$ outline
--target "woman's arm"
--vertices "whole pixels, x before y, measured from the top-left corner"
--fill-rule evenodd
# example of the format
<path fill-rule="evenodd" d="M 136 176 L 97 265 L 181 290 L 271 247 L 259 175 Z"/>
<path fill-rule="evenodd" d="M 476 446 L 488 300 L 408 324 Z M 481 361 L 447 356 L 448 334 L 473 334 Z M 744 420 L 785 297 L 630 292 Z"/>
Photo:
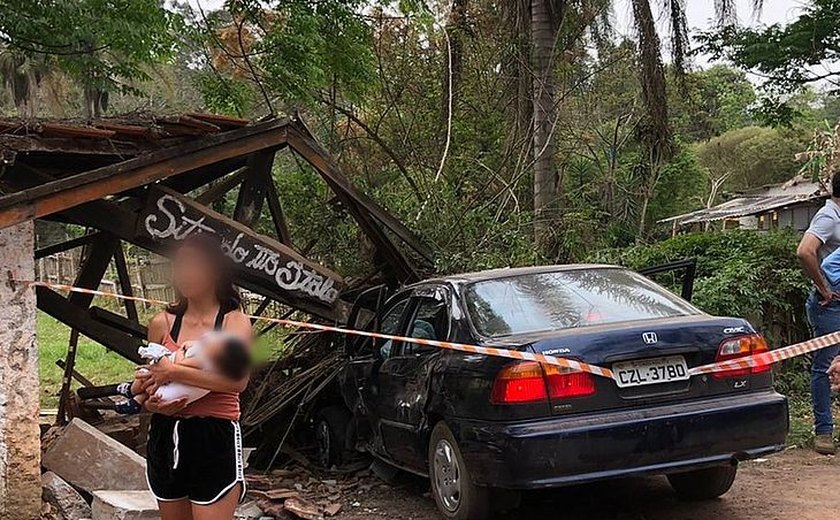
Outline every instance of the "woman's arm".
<path fill-rule="evenodd" d="M 176 414 L 185 408 L 187 404 L 187 399 L 182 399 L 166 403 L 162 403 L 160 399 L 153 396 L 143 404 L 147 411 L 154 413 L 159 413 L 165 415 L 172 415 Z M 160 312 L 151 319 L 148 326 L 148 341 L 152 342 L 161 343 L 168 332 L 168 323 L 165 312 Z M 147 377 L 145 384 L 149 384 L 151 377 Z"/>
<path fill-rule="evenodd" d="M 147 338 L 149 342 L 162 343 L 168 331 L 168 323 L 165 312 L 160 312 L 153 317 L 150 321 L 147 330 Z"/>

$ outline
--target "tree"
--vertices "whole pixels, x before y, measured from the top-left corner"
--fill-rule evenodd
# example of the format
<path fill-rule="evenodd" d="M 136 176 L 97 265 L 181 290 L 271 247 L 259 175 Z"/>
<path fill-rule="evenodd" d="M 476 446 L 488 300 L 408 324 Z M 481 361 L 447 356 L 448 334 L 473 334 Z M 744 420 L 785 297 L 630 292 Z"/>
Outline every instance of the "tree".
<path fill-rule="evenodd" d="M 531 0 L 531 25 L 530 29 L 532 52 L 533 84 L 532 90 L 533 100 L 533 153 L 535 242 L 539 250 L 549 253 L 551 245 L 550 235 L 556 221 L 555 212 L 559 211 L 559 198 L 553 129 L 556 122 L 556 83 L 554 67 L 555 49 L 559 31 L 565 14 L 566 2 L 562 0 Z"/>
<path fill-rule="evenodd" d="M 752 126 L 729 131 L 707 142 L 695 145 L 695 151 L 700 165 L 706 169 L 710 182 L 709 196 L 707 200 L 707 206 L 714 205 L 721 188 L 725 186 L 732 191 L 741 191 L 786 181 L 794 177 L 800 168 L 800 163 L 796 158 L 797 154 L 805 149 L 807 133 L 796 130 L 787 130 Z"/>
<path fill-rule="evenodd" d="M 671 119 L 675 133 L 687 142 L 704 141 L 733 129 L 751 125 L 754 121 L 752 110 L 755 106 L 757 96 L 753 85 L 742 71 L 723 65 L 716 65 L 710 68 L 688 72 L 683 79 L 682 88 L 675 86 L 674 82 L 669 83 L 668 96 Z"/>
<path fill-rule="evenodd" d="M 786 102 L 786 97 L 808 83 L 823 82 L 835 88 L 840 87 L 840 80 L 835 63 L 840 55 L 840 26 L 837 22 L 840 17 L 840 0 L 810 0 L 803 8 L 803 13 L 798 19 L 787 25 L 775 24 L 761 29 L 743 28 L 731 23 L 719 29 L 701 34 L 702 51 L 710 54 L 713 60 L 727 60 L 743 70 L 749 71 L 765 79 L 763 87 L 765 95 L 762 101 L 763 114 L 768 121 L 777 124 L 788 123 L 795 113 Z"/>
<path fill-rule="evenodd" d="M 172 59 L 177 43 L 176 36 L 179 16 L 163 8 L 158 0 L 44 0 L 36 2 L 25 0 L 5 0 L 0 3 L 0 38 L 6 46 L 5 52 L 11 52 L 32 62 L 45 58 L 49 67 L 68 75 L 81 85 L 84 90 L 89 117 L 98 116 L 110 91 L 130 89 L 130 81 L 149 79 L 146 67 Z"/>

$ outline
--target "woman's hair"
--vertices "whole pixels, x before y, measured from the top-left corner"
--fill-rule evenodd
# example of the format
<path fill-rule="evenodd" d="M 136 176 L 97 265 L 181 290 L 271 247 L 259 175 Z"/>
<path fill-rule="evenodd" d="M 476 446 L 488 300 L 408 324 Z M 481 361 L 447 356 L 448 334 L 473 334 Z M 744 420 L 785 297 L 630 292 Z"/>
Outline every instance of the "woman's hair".
<path fill-rule="evenodd" d="M 233 283 L 233 263 L 222 249 L 220 240 L 214 235 L 206 233 L 196 233 L 173 245 L 173 252 L 185 248 L 193 248 L 202 254 L 210 264 L 216 273 L 216 284 L 215 295 L 220 305 L 220 312 L 225 313 L 241 308 L 242 303 L 241 296 Z M 176 288 L 176 301 L 168 305 L 166 311 L 176 315 L 182 315 L 187 309 L 187 299 L 178 293 Z"/>

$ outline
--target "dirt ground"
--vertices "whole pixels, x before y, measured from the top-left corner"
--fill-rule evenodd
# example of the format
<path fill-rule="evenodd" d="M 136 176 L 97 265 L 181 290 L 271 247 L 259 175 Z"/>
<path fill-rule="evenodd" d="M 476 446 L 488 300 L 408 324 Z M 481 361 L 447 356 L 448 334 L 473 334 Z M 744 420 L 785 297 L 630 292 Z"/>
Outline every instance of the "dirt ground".
<path fill-rule="evenodd" d="M 506 519 L 614 520 L 823 520 L 840 518 L 840 459 L 822 457 L 805 450 L 789 450 L 768 459 L 743 464 L 733 489 L 719 500 L 701 503 L 687 503 L 678 501 L 663 477 L 625 479 L 617 481 L 587 485 L 549 492 L 529 493 L 524 496 L 521 507 L 508 515 Z M 420 479 L 406 478 L 406 482 L 396 487 L 379 484 L 371 489 L 344 496 L 342 509 L 336 518 L 353 520 L 390 518 L 406 520 L 439 519 L 427 483 Z"/>

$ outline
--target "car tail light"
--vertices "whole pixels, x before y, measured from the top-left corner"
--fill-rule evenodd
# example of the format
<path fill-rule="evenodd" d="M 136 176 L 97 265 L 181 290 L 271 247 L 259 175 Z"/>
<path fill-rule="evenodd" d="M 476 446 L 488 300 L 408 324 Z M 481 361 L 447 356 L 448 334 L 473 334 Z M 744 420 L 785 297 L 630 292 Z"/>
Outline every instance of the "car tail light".
<path fill-rule="evenodd" d="M 545 370 L 548 389 L 550 398 L 563 398 L 580 397 L 592 395 L 596 392 L 594 375 L 584 372 L 571 371 L 552 365 L 546 365 Z"/>
<path fill-rule="evenodd" d="M 581 372 L 570 372 L 560 367 L 548 365 L 543 367 L 537 362 L 515 362 L 503 368 L 496 377 L 491 396 L 491 401 L 495 404 L 512 404 L 544 401 L 550 398 L 566 398 L 587 396 L 596 393 L 594 377 L 590 374 Z"/>
<path fill-rule="evenodd" d="M 495 404 L 510 404 L 523 403 L 546 400 L 548 395 L 545 380 L 541 366 L 535 362 L 517 362 L 503 368 L 497 376 L 492 390 L 491 401 Z"/>
<path fill-rule="evenodd" d="M 727 339 L 722 342 L 718 350 L 716 358 L 716 362 L 740 358 L 765 352 L 769 350 L 767 343 L 764 337 L 759 334 L 752 334 Z M 738 377 L 743 377 L 752 374 L 758 374 L 766 372 L 772 368 L 769 364 L 764 366 L 730 370 L 712 373 L 715 379 L 722 379 Z"/>

